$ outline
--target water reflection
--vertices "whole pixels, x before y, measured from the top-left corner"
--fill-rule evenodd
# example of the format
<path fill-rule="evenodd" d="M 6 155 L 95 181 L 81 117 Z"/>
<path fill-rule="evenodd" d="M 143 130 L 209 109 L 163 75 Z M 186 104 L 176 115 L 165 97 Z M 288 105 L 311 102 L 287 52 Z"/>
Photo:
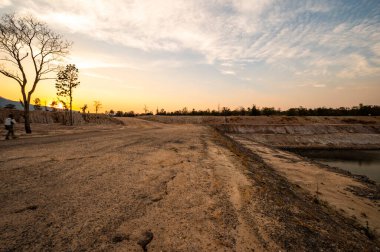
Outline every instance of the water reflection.
<path fill-rule="evenodd" d="M 296 152 L 301 155 L 322 163 L 332 166 L 347 170 L 354 174 L 365 175 L 380 184 L 380 150 L 303 150 Z"/>

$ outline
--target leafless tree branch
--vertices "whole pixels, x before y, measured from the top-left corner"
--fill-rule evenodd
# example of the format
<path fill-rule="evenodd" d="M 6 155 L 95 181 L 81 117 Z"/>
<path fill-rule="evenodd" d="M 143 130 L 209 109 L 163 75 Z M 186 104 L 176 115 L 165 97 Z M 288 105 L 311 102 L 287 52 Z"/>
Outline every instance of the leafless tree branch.
<path fill-rule="evenodd" d="M 55 79 L 49 78 L 48 74 L 57 69 L 54 61 L 68 54 L 70 48 L 72 43 L 62 39 L 62 36 L 50 30 L 46 24 L 37 20 L 31 16 L 21 17 L 11 14 L 6 14 L 1 18 L 0 29 L 0 53 L 7 56 L 0 59 L 2 61 L 9 62 L 16 68 L 18 73 L 15 74 L 4 68 L 0 70 L 1 74 L 18 82 L 21 88 L 23 99 L 25 116 L 28 117 L 30 100 L 40 80 Z M 34 77 L 26 76 L 24 59 L 33 62 Z M 25 119 L 25 130 L 30 133 L 29 118 Z M 26 89 L 30 79 L 31 87 L 29 91 Z"/>

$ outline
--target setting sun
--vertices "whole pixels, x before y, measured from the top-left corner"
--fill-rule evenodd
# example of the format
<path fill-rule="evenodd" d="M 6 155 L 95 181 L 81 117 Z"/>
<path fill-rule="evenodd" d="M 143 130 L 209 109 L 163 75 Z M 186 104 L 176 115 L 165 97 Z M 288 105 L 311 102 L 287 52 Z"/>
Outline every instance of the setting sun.
<path fill-rule="evenodd" d="M 56 107 L 56 108 L 61 109 L 65 108 L 64 107 L 64 105 L 60 102 L 59 102 Z"/>

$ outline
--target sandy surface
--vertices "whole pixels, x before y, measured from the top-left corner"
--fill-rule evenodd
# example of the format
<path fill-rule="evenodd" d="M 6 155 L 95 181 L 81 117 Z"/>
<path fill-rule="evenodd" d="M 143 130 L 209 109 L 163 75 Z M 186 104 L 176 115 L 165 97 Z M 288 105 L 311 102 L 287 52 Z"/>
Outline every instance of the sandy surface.
<path fill-rule="evenodd" d="M 43 250 L 64 251 L 144 251 L 247 251 L 358 250 L 378 250 L 376 242 L 367 237 L 364 229 L 354 221 L 345 217 L 331 207 L 313 203 L 311 194 L 295 186 L 274 170 L 268 168 L 262 162 L 251 157 L 249 153 L 238 149 L 208 126 L 182 125 L 168 125 L 135 119 L 125 118 L 125 126 L 96 126 L 87 128 L 73 127 L 67 132 L 59 127 L 54 134 L 39 134 L 36 128 L 37 137 L 21 136 L 18 140 L 0 141 L 0 251 L 39 251 Z"/>

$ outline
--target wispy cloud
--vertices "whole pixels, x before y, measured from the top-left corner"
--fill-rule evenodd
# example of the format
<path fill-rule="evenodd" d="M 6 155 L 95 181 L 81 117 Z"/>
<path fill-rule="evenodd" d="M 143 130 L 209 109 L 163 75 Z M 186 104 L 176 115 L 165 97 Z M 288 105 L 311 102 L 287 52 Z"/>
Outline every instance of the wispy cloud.
<path fill-rule="evenodd" d="M 318 88 L 323 88 L 327 86 L 324 84 L 314 84 L 313 87 Z"/>
<path fill-rule="evenodd" d="M 124 68 L 128 67 L 127 65 L 123 64 L 121 64 L 106 62 L 100 59 L 88 58 L 87 56 L 86 58 L 82 57 L 75 56 L 71 56 L 66 59 L 66 63 L 68 64 L 74 62 L 75 62 L 76 66 L 82 69 L 101 68 Z"/>
<path fill-rule="evenodd" d="M 82 75 L 98 79 L 109 80 L 115 82 L 121 83 L 120 79 L 114 78 L 108 75 L 100 74 L 89 71 L 85 71 L 80 74 Z"/>
<path fill-rule="evenodd" d="M 160 0 L 135 0 L 59 1 L 37 0 L 14 0 L 13 5 L 22 12 L 31 13 L 57 27 L 71 33 L 84 35 L 93 39 L 146 52 L 161 52 L 180 56 L 177 60 L 173 60 L 168 66 L 182 66 L 181 59 L 188 52 L 202 56 L 209 64 L 216 64 L 222 74 L 234 75 L 236 72 L 233 67 L 243 62 L 248 65 L 258 63 L 273 67 L 280 66 L 287 66 L 291 69 L 298 69 L 291 74 L 298 76 L 334 76 L 340 78 L 354 78 L 360 76 L 377 74 L 380 63 L 380 38 L 379 1 L 370 1 L 351 3 L 344 1 L 286 1 L 264 0 L 255 1 L 233 0 L 206 1 L 200 0 Z M 83 67 L 95 67 L 103 64 L 94 60 L 83 62 Z M 0 6 L 10 4 L 10 0 L 1 0 Z M 163 62 L 160 58 L 152 61 Z"/>
<path fill-rule="evenodd" d="M 97 39 L 147 51 L 158 50 L 173 52 L 189 49 L 199 53 L 205 56 L 210 63 L 217 59 L 235 59 L 246 50 L 249 42 L 247 38 L 257 32 L 260 14 L 272 2 L 263 0 L 252 3 L 245 1 L 219 1 L 215 2 L 195 1 L 174 1 L 165 0 L 157 2 L 153 0 L 141 1 L 80 1 L 74 4 L 70 1 L 51 2 L 47 1 L 27 1 L 18 1 L 24 12 L 31 12 L 50 23 L 60 26 L 70 32 L 77 33 L 82 33 Z M 246 40 L 247 45 L 238 45 Z"/>
<path fill-rule="evenodd" d="M 221 73 L 227 75 L 236 75 L 236 72 L 231 70 L 221 70 Z"/>
<path fill-rule="evenodd" d="M 370 64 L 366 58 L 361 55 L 355 54 L 350 54 L 346 62 L 344 64 L 344 69 L 337 73 L 337 76 L 343 78 L 353 78 L 367 76 L 375 74 L 380 74 L 380 66 L 374 66 Z"/>
<path fill-rule="evenodd" d="M 11 0 L 0 0 L 0 9 L 11 5 Z"/>

